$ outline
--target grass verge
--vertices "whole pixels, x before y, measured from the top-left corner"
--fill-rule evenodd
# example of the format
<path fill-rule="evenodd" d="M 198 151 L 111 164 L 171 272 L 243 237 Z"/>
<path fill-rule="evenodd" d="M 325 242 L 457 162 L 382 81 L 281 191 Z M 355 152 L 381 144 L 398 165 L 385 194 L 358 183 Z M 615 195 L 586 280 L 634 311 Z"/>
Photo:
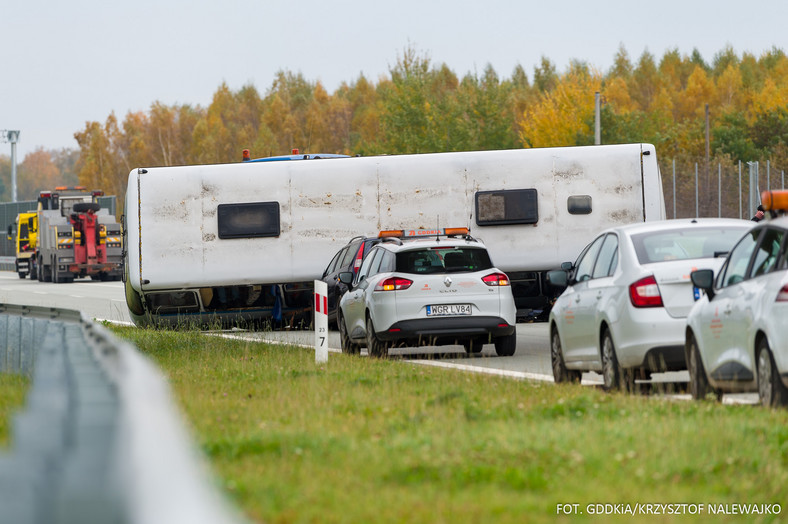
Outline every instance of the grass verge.
<path fill-rule="evenodd" d="M 27 376 L 14 374 L 0 373 L 0 449 L 8 448 L 10 441 L 10 437 L 13 414 L 23 409 L 25 398 L 30 384 L 30 380 Z"/>
<path fill-rule="evenodd" d="M 500 522 L 609 521 L 616 516 L 589 514 L 589 504 L 704 504 L 702 515 L 635 515 L 634 521 L 669 522 L 678 520 L 740 522 L 741 514 L 710 514 L 712 504 L 728 513 L 743 509 L 732 504 L 785 504 L 788 481 L 788 412 L 704 402 L 688 402 L 610 394 L 592 388 L 528 382 L 417 366 L 408 363 L 331 354 L 328 364 L 317 366 L 310 350 L 202 336 L 198 333 L 112 328 L 154 360 L 166 374 L 199 442 L 229 496 L 256 522 Z M 576 515 L 558 515 L 558 504 L 578 504 Z M 765 522 L 786 518 L 783 513 L 746 519 Z M 622 515 L 619 520 L 633 521 L 633 515 Z"/>

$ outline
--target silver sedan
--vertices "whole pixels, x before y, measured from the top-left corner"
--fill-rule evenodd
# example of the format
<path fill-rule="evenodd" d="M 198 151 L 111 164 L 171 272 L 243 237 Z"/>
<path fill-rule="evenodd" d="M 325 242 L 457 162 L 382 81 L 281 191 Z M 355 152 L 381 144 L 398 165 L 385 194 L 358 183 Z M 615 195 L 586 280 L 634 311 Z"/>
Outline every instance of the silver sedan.
<path fill-rule="evenodd" d="M 684 350 L 684 334 L 687 315 L 700 294 L 690 281 L 691 271 L 704 268 L 718 270 L 731 247 L 755 224 L 749 221 L 730 219 L 680 219 L 633 224 L 611 228 L 603 232 L 586 247 L 574 264 L 565 263 L 562 270 L 549 272 L 548 277 L 553 285 L 566 288 L 554 304 L 550 316 L 551 358 L 555 382 L 579 381 L 583 371 L 601 371 L 606 389 L 633 389 L 637 378 L 648 379 L 651 373 L 686 369 Z"/>

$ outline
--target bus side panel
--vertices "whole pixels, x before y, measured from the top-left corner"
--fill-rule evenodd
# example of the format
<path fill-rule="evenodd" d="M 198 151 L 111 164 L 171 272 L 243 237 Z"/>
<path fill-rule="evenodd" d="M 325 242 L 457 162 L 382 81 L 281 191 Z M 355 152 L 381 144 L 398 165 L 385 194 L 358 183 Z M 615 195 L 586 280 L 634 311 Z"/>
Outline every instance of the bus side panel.
<path fill-rule="evenodd" d="M 154 168 L 130 175 L 127 212 L 130 278 L 150 289 L 173 289 L 212 286 L 309 281 L 318 278 L 336 250 L 354 235 L 371 235 L 382 229 L 454 227 L 470 225 L 472 234 L 485 241 L 497 266 L 506 271 L 543 271 L 575 258 L 582 248 L 602 229 L 614 224 L 641 221 L 652 214 L 642 206 L 651 186 L 661 193 L 655 152 L 645 158 L 641 168 L 641 144 L 391 156 L 321 160 Z M 525 225 L 477 226 L 475 214 L 475 196 L 478 191 L 535 188 L 538 194 L 538 223 Z M 218 238 L 217 205 L 252 202 L 278 202 L 280 217 L 280 236 L 256 238 Z M 566 199 L 578 195 L 591 196 L 591 214 L 569 214 Z M 138 209 L 139 222 L 135 223 L 134 209 Z M 135 178 L 139 177 L 139 199 L 137 193 Z"/>

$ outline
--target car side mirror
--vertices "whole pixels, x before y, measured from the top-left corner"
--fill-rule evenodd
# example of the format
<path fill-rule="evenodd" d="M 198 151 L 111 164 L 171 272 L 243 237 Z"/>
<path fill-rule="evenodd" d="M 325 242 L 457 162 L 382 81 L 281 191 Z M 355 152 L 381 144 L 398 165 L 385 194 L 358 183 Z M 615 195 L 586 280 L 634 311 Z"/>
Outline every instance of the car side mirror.
<path fill-rule="evenodd" d="M 347 286 L 351 286 L 353 281 L 353 273 L 348 271 L 344 272 L 340 272 L 338 275 L 338 278 L 340 282 L 347 285 Z"/>
<path fill-rule="evenodd" d="M 562 288 L 566 288 L 568 283 L 568 275 L 566 270 L 563 269 L 559 270 L 555 270 L 547 272 L 547 281 L 553 286 Z"/>
<path fill-rule="evenodd" d="M 709 269 L 702 269 L 691 272 L 690 278 L 693 284 L 694 285 L 705 292 L 708 296 L 710 301 L 715 295 L 713 288 L 714 282 L 714 277 L 713 270 Z"/>
<path fill-rule="evenodd" d="M 561 265 L 561 269 L 567 272 L 571 271 L 573 268 L 573 263 L 571 262 L 563 262 Z"/>

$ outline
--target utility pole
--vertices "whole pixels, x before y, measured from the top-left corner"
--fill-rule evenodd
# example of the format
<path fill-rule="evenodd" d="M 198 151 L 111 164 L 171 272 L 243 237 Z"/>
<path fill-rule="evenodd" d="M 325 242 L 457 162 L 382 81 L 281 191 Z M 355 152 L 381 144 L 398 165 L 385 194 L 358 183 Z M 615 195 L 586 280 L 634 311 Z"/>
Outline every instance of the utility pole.
<path fill-rule="evenodd" d="M 17 164 L 16 159 L 16 143 L 18 142 L 20 131 L 18 130 L 2 130 L 0 133 L 0 138 L 4 142 L 10 142 L 11 146 L 11 167 L 12 189 L 12 202 L 17 202 L 17 183 L 16 168 Z"/>
<path fill-rule="evenodd" d="M 595 145 L 601 145 L 601 103 L 600 92 L 596 91 L 595 94 Z"/>

